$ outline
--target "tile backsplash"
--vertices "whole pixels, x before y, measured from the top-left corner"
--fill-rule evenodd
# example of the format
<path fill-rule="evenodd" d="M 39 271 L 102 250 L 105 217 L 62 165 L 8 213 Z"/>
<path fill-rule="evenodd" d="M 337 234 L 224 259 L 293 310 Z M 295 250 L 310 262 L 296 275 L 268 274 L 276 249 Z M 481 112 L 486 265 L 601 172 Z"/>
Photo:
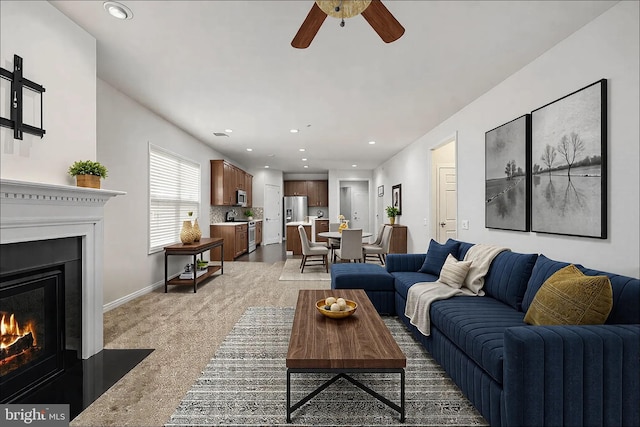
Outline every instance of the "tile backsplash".
<path fill-rule="evenodd" d="M 209 224 L 219 223 L 225 221 L 225 213 L 231 210 L 235 211 L 235 218 L 245 218 L 244 211 L 248 208 L 236 207 L 210 206 Z M 262 219 L 263 217 L 264 208 L 260 207 L 253 207 L 251 208 L 254 212 L 254 219 Z"/>

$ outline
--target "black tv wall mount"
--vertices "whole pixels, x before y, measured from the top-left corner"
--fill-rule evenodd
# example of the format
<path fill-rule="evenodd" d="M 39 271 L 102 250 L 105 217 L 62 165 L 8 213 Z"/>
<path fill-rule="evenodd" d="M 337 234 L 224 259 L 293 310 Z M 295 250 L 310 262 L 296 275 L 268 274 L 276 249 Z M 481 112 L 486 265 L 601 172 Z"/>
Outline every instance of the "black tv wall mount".
<path fill-rule="evenodd" d="M 10 118 L 0 117 L 0 126 L 14 129 L 14 139 L 23 140 L 23 133 L 26 133 L 38 136 L 42 138 L 46 132 L 43 127 L 43 93 L 46 91 L 44 87 L 30 80 L 23 77 L 23 60 L 19 55 L 14 55 L 14 68 L 13 72 L 0 67 L 0 77 L 5 79 L 11 81 L 10 101 L 11 105 L 10 110 Z M 40 127 L 30 125 L 23 123 L 23 90 L 25 88 L 40 94 Z"/>

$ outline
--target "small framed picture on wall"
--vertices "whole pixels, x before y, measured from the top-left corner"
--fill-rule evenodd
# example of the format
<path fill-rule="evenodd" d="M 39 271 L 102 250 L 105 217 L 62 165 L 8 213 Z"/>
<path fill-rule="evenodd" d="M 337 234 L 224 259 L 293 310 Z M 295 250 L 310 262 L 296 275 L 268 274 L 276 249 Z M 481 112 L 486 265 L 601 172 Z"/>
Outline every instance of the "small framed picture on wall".
<path fill-rule="evenodd" d="M 401 216 L 402 206 L 401 184 L 397 184 L 392 187 L 392 206 L 398 209 L 398 211 L 397 215 Z"/>
<path fill-rule="evenodd" d="M 382 185 L 377 187 L 378 193 L 378 197 L 383 197 L 384 195 L 384 185 Z"/>

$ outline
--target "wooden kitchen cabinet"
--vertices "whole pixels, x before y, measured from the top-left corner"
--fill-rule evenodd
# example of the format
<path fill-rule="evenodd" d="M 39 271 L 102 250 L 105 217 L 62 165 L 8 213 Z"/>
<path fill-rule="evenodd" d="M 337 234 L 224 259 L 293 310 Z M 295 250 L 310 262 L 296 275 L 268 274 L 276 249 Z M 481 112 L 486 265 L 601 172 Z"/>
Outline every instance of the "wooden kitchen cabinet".
<path fill-rule="evenodd" d="M 407 253 L 407 226 L 395 224 L 394 223 L 391 238 L 389 253 Z M 391 225 L 390 223 L 385 225 Z"/>
<path fill-rule="evenodd" d="M 247 173 L 244 174 L 245 186 L 245 190 L 247 194 L 247 207 L 252 207 L 252 180 L 253 176 Z"/>
<path fill-rule="evenodd" d="M 224 261 L 233 261 L 234 259 L 248 251 L 248 225 L 245 223 L 242 224 L 230 225 L 210 225 L 210 235 L 213 237 L 222 237 L 224 240 Z M 212 260 L 220 256 L 220 248 L 213 248 L 211 251 Z"/>
<path fill-rule="evenodd" d="M 328 207 L 328 180 L 311 180 L 309 181 L 284 181 L 284 196 L 308 196 L 308 207 Z"/>
<path fill-rule="evenodd" d="M 285 196 L 308 196 L 307 181 L 284 181 L 284 190 Z"/>
<path fill-rule="evenodd" d="M 256 241 L 256 245 L 261 245 L 262 241 L 263 229 L 263 221 L 256 221 L 256 235 L 255 239 Z"/>
<path fill-rule="evenodd" d="M 328 181 L 324 180 L 317 180 L 315 181 L 307 181 L 308 205 L 310 207 L 328 207 Z"/>
<path fill-rule="evenodd" d="M 286 247 L 286 251 L 292 251 L 294 255 L 302 255 L 302 245 L 299 234 L 297 225 L 293 226 L 287 225 L 286 234 L 287 232 Z M 310 242 L 311 240 L 311 226 L 304 226 L 305 232 Z"/>
<path fill-rule="evenodd" d="M 248 174 L 244 171 L 229 163 L 223 160 L 211 160 L 211 205 L 218 206 L 234 206 L 236 203 L 236 191 L 239 189 L 247 191 L 248 206 L 251 206 L 252 201 L 250 193 L 252 189 L 252 176 Z"/>
<path fill-rule="evenodd" d="M 325 237 L 320 237 L 319 238 L 318 233 L 324 232 L 328 232 L 329 230 L 329 220 L 324 220 L 316 219 L 315 222 L 315 230 L 316 234 L 315 239 L 316 242 L 326 242 L 329 240 Z"/>

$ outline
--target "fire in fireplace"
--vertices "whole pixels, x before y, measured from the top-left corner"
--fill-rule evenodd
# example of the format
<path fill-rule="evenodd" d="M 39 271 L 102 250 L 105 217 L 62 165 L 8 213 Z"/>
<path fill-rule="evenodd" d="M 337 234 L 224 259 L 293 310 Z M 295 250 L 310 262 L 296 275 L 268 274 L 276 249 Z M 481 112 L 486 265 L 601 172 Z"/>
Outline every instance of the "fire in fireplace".
<path fill-rule="evenodd" d="M 0 376 L 6 375 L 20 366 L 29 362 L 32 358 L 33 353 L 38 351 L 35 329 L 32 322 L 28 322 L 22 328 L 16 319 L 14 313 L 9 314 L 7 319 L 7 314 L 0 312 L 2 316 L 0 322 Z"/>

